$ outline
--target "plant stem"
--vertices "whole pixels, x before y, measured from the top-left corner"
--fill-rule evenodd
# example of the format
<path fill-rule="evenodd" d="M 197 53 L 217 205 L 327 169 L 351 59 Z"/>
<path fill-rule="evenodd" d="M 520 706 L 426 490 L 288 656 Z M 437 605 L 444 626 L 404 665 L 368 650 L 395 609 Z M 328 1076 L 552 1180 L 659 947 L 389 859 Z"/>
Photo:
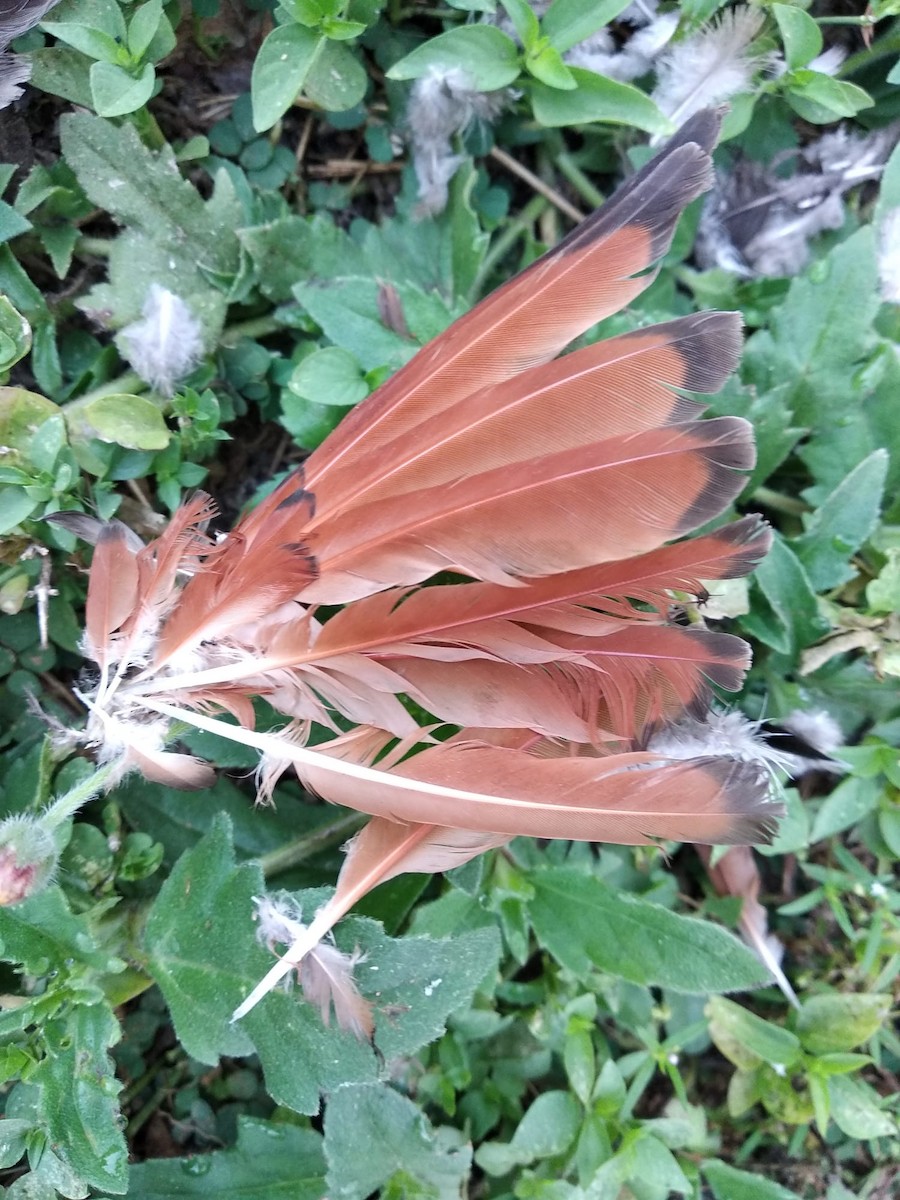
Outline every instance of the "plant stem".
<path fill-rule="evenodd" d="M 593 207 L 600 207 L 605 201 L 605 197 L 576 163 L 568 152 L 561 152 L 555 159 L 556 166 L 569 182 L 589 205 Z"/>
<path fill-rule="evenodd" d="M 365 823 L 365 815 L 355 812 L 347 812 L 331 822 L 259 858 L 259 864 L 266 878 L 280 874 L 306 861 L 324 849 L 340 844 L 359 829 Z"/>
<path fill-rule="evenodd" d="M 767 487 L 759 486 L 753 493 L 753 499 L 771 509 L 790 515 L 800 516 L 811 511 L 810 506 L 803 501 L 793 497 L 786 496 Z"/>
<path fill-rule="evenodd" d="M 83 235 L 78 238 L 77 249 L 79 253 L 106 258 L 111 254 L 112 240 L 110 239 Z"/>
<path fill-rule="evenodd" d="M 504 257 L 519 238 L 531 227 L 548 205 L 548 201 L 540 194 L 530 200 L 515 219 L 495 238 L 486 254 L 479 271 L 473 290 L 473 300 L 479 296 L 486 280 L 497 263 Z"/>
<path fill-rule="evenodd" d="M 42 817 L 42 824 L 49 829 L 56 828 L 101 791 L 110 779 L 117 764 L 110 763 L 99 768 L 91 775 L 62 796 L 53 801 Z"/>
<path fill-rule="evenodd" d="M 239 341 L 244 338 L 256 339 L 284 329 L 284 325 L 272 316 L 261 316 L 236 323 L 224 330 L 220 340 L 220 345 L 227 347 L 232 347 Z"/>

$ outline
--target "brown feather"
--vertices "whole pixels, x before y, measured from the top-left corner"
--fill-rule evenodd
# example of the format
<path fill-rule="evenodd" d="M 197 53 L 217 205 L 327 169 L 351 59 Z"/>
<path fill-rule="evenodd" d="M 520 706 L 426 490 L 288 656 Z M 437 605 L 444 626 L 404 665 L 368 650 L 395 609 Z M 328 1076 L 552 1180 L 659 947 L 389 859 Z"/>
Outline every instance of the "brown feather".
<path fill-rule="evenodd" d="M 86 647 L 89 654 L 102 668 L 106 668 L 112 659 L 110 637 L 130 616 L 138 601 L 138 576 L 137 555 L 118 521 L 103 525 L 98 532 L 90 576 L 86 608 Z"/>

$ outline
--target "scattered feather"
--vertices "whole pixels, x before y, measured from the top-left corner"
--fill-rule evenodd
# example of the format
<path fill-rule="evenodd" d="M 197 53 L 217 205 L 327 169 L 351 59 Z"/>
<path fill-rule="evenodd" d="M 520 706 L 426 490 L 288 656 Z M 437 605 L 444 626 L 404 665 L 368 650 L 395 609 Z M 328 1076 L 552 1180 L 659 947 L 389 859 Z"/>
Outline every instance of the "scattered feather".
<path fill-rule="evenodd" d="M 717 105 L 748 89 L 755 73 L 765 65 L 765 55 L 750 53 L 751 44 L 761 31 L 765 16 L 758 10 L 740 6 L 723 11 L 716 22 L 672 45 L 656 62 L 657 81 L 651 97 L 676 126 L 680 126 L 692 115 L 711 105 Z"/>
<path fill-rule="evenodd" d="M 119 335 L 126 357 L 137 374 L 147 383 L 163 396 L 171 396 L 177 383 L 192 371 L 203 355 L 202 327 L 186 303 L 178 296 L 155 282 L 150 288 L 142 310 L 142 319 L 125 327 Z"/>
<path fill-rule="evenodd" d="M 0 111 L 23 96 L 23 86 L 31 77 L 30 56 L 5 53 L 10 43 L 37 25 L 58 0 L 6 0 L 0 7 Z"/>
<path fill-rule="evenodd" d="M 609 29 L 602 29 L 569 50 L 564 56 L 565 62 L 571 66 L 584 68 L 621 82 L 631 82 L 649 73 L 674 36 L 679 22 L 678 12 L 672 12 L 655 17 L 622 40 L 617 40 Z M 626 10 L 621 19 L 625 21 L 630 10 Z"/>
<path fill-rule="evenodd" d="M 361 995 L 353 978 L 354 967 L 366 957 L 358 950 L 348 954 L 340 951 L 328 941 L 320 941 L 296 968 L 305 999 L 319 1009 L 324 1024 L 329 1025 L 332 1008 L 339 1027 L 354 1034 L 360 1040 L 371 1041 L 374 1031 L 374 1021 L 371 1004 Z M 290 945 L 304 937 L 308 927 L 303 924 L 298 906 L 288 897 L 274 898 L 263 896 L 254 898 L 259 938 L 272 951 L 277 944 Z"/>
<path fill-rule="evenodd" d="M 879 226 L 878 268 L 882 300 L 890 303 L 900 304 L 900 208 L 895 208 L 886 213 Z"/>
<path fill-rule="evenodd" d="M 435 215 L 446 207 L 449 182 L 466 157 L 454 151 L 452 140 L 476 120 L 491 121 L 498 116 L 506 100 L 505 92 L 482 92 L 474 88 L 467 72 L 456 66 L 448 68 L 435 66 L 413 84 L 408 105 L 407 116 L 414 166 L 418 180 L 419 212 L 423 215 Z"/>

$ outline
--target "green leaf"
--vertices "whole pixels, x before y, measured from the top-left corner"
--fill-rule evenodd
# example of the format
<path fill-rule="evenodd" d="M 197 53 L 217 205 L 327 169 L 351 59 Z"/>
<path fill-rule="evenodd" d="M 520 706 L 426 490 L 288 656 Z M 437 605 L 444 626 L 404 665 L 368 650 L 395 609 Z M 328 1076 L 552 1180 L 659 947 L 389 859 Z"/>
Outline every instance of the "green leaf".
<path fill-rule="evenodd" d="M 716 1200 L 801 1200 L 798 1194 L 784 1187 L 761 1173 L 753 1173 L 737 1169 L 719 1160 L 706 1160 L 701 1165 L 702 1173 L 712 1189 Z"/>
<path fill-rule="evenodd" d="M 4 535 L 13 531 L 20 523 L 28 518 L 39 506 L 41 501 L 19 487 L 0 487 L 0 535 Z"/>
<path fill-rule="evenodd" d="M 881 1027 L 889 1015 L 892 1007 L 892 997 L 887 994 L 858 993 L 850 994 L 829 993 L 811 997 L 803 1003 L 796 1025 L 797 1032 L 805 1048 L 813 1054 L 837 1054 L 851 1050 L 869 1040 Z"/>
<path fill-rule="evenodd" d="M 564 53 L 613 21 L 627 6 L 628 0 L 554 0 L 543 17 L 541 27 L 544 34 L 560 53 Z"/>
<path fill-rule="evenodd" d="M 33 224 L 6 202 L 0 201 L 0 243 L 8 241 L 31 229 Z"/>
<path fill-rule="evenodd" d="M 822 51 L 823 41 L 822 34 L 815 20 L 800 8 L 793 5 L 775 3 L 772 7 L 783 41 L 786 62 L 789 68 L 803 67 Z"/>
<path fill-rule="evenodd" d="M 498 1176 L 507 1174 L 518 1167 L 565 1153 L 576 1140 L 583 1118 L 583 1111 L 576 1098 L 567 1091 L 544 1091 L 533 1101 L 509 1142 L 484 1142 L 477 1151 L 476 1162 L 488 1174 Z"/>
<path fill-rule="evenodd" d="M 531 51 L 533 47 L 540 38 L 540 22 L 526 0 L 501 0 L 502 6 L 506 11 L 512 23 L 519 40 L 527 51 Z"/>
<path fill-rule="evenodd" d="M 600 880 L 574 869 L 560 867 L 539 870 L 530 878 L 536 892 L 528 907 L 538 941 L 563 965 L 583 978 L 593 967 L 638 984 L 670 987 L 675 991 L 701 994 L 750 988 L 766 984 L 769 975 L 758 959 L 727 930 L 697 919 L 684 917 L 634 896 L 620 895 Z"/>
<path fill-rule="evenodd" d="M 892 547 L 887 551 L 887 561 L 877 577 L 868 584 L 866 590 L 866 600 L 872 612 L 885 613 L 900 612 L 900 548 Z"/>
<path fill-rule="evenodd" d="M 31 82 L 33 86 L 51 94 L 59 96 L 89 110 L 93 104 L 89 80 L 90 60 L 78 51 L 65 46 L 55 46 L 34 51 L 30 56 L 32 69 Z"/>
<path fill-rule="evenodd" d="M 329 347 L 314 352 L 299 363 L 292 374 L 287 385 L 291 391 L 302 398 L 319 404 L 349 407 L 364 399 L 368 392 L 368 387 L 356 359 L 348 352 L 338 347 Z"/>
<path fill-rule="evenodd" d="M 271 965 L 271 956 L 255 939 L 252 896 L 263 894 L 264 886 L 258 866 L 235 865 L 227 819 L 218 818 L 207 835 L 177 862 L 153 906 L 146 927 L 147 968 L 165 994 L 179 1037 L 188 1053 L 203 1062 L 216 1063 L 221 1055 L 258 1053 L 272 1098 L 300 1112 L 316 1113 L 322 1092 L 331 1092 L 343 1083 L 375 1080 L 378 1064 L 372 1049 L 349 1034 L 324 1025 L 317 1009 L 283 990 L 273 993 L 237 1025 L 230 1023 L 231 1012 Z M 467 1002 L 500 952 L 496 930 L 478 930 L 444 943 L 416 937 L 392 942 L 373 921 L 351 918 L 339 926 L 335 940 L 346 950 L 362 949 L 366 960 L 355 969 L 358 985 L 375 1004 L 376 1044 L 386 1059 L 413 1053 L 442 1031 L 448 1015 Z M 304 912 L 312 912 L 325 898 L 324 894 L 306 892 L 296 897 Z"/>
<path fill-rule="evenodd" d="M 316 56 L 326 43 L 320 34 L 299 24 L 278 26 L 267 35 L 254 60 L 251 78 L 251 89 L 254 128 L 259 132 L 267 131 L 286 112 L 304 86 Z"/>
<path fill-rule="evenodd" d="M 527 69 L 537 80 L 551 88 L 566 90 L 576 89 L 577 85 L 571 71 L 563 61 L 559 52 L 549 44 L 545 44 L 537 53 L 527 55 L 525 64 Z"/>
<path fill-rule="evenodd" d="M 716 996 L 709 1001 L 706 1009 L 712 1039 L 723 1054 L 738 1067 L 745 1070 L 764 1062 L 782 1072 L 790 1069 L 801 1058 L 801 1043 L 796 1035 L 785 1029 L 766 1021 L 726 998 Z"/>
<path fill-rule="evenodd" d="M 303 90 L 310 100 L 331 112 L 341 112 L 355 107 L 365 96 L 368 83 L 368 77 L 364 67 L 352 50 L 341 42 L 328 40 L 321 48 L 310 67 Z"/>
<path fill-rule="evenodd" d="M 47 1053 L 31 1080 L 43 1087 L 40 1108 L 55 1150 L 72 1169 L 92 1186 L 120 1195 L 127 1191 L 128 1152 L 120 1123 L 116 1096 L 122 1085 L 116 1080 L 108 1049 L 120 1040 L 121 1032 L 113 1012 L 104 1004 L 76 1006 L 62 1018 L 49 1022 L 44 1030 Z"/>
<path fill-rule="evenodd" d="M 29 352 L 32 340 L 30 323 L 13 305 L 5 295 L 0 294 L 0 373 L 6 372 Z M 0 421 L 5 421 L 5 411 L 6 406 L 0 397 Z M 5 446 L 9 447 L 9 442 L 3 442 Z M 5 455 L 4 460 L 8 465 L 8 460 Z"/>
<path fill-rule="evenodd" d="M 87 312 L 102 311 L 115 327 L 139 319 L 151 283 L 160 281 L 182 298 L 203 326 L 205 348 L 210 349 L 217 342 L 227 307 L 227 296 L 210 281 L 229 280 L 239 267 L 239 246 L 236 231 L 242 222 L 242 208 L 226 175 L 218 173 L 212 197 L 205 202 L 193 185 L 182 178 L 170 148 L 154 153 L 146 148 L 132 125 L 116 126 L 96 116 L 64 115 L 60 122 L 63 153 L 90 200 L 127 228 L 109 244 L 109 283 L 95 286 L 78 304 Z"/>
<path fill-rule="evenodd" d="M 823 801 L 815 817 L 809 841 L 814 843 L 831 837 L 835 834 L 856 825 L 878 806 L 881 794 L 881 786 L 878 780 L 852 775 L 841 782 Z"/>
<path fill-rule="evenodd" d="M 43 892 L 14 906 L 0 908 L 0 960 L 22 965 L 27 974 L 42 977 L 51 971 L 61 969 L 74 963 L 92 967 L 99 972 L 111 973 L 122 969 L 125 964 L 98 946 L 86 916 L 72 914 L 64 894 L 58 887 L 52 886 Z"/>
<path fill-rule="evenodd" d="M 814 589 L 821 592 L 837 587 L 857 575 L 848 560 L 865 542 L 877 527 L 889 463 L 889 455 L 886 449 L 878 449 L 856 466 L 838 488 L 834 490 L 812 516 L 803 535 L 793 540 L 793 547 Z"/>
<path fill-rule="evenodd" d="M 112 394 L 98 398 L 79 411 L 79 415 L 101 440 L 114 443 L 129 449 L 144 450 L 160 450 L 167 446 L 171 437 L 159 407 L 149 399 L 141 396 L 118 394 Z"/>
<path fill-rule="evenodd" d="M 142 107 L 152 96 L 155 84 L 155 71 L 152 64 L 146 63 L 137 75 L 115 64 L 104 62 L 97 62 L 92 65 L 89 75 L 93 106 L 100 117 L 116 117 L 126 115 Z"/>
<path fill-rule="evenodd" d="M 135 59 L 141 59 L 149 47 L 159 28 L 163 13 L 162 0 L 147 0 L 147 2 L 137 7 L 134 11 L 128 27 L 128 48 Z"/>
<path fill-rule="evenodd" d="M 462 1133 L 449 1127 L 433 1128 L 416 1105 L 387 1085 L 373 1082 L 339 1087 L 330 1098 L 325 1111 L 325 1152 L 328 1163 L 327 1194 L 347 1200 L 364 1200 L 394 1178 L 402 1196 L 457 1197 L 464 1193 L 471 1163 L 471 1149 Z"/>
<path fill-rule="evenodd" d="M 120 61 L 122 46 L 115 36 L 98 28 L 92 28 L 88 25 L 69 21 L 44 21 L 41 25 L 45 31 L 92 59 L 112 64 Z"/>
<path fill-rule="evenodd" d="M 770 552 L 757 568 L 754 578 L 755 585 L 762 593 L 770 609 L 771 617 L 757 607 L 741 619 L 745 629 L 781 653 L 792 654 L 814 642 L 828 631 L 829 626 L 819 612 L 817 599 L 803 566 L 783 538 L 776 534 Z"/>
<path fill-rule="evenodd" d="M 473 88 L 480 91 L 490 91 L 507 87 L 517 79 L 520 69 L 518 48 L 512 39 L 495 26 L 486 24 L 475 24 L 454 28 L 430 40 L 394 64 L 387 73 L 388 78 L 398 80 L 418 79 L 432 69 L 443 71 L 458 68 L 467 76 Z"/>
<path fill-rule="evenodd" d="M 242 1115 L 238 1117 L 237 1145 L 231 1148 L 189 1157 L 153 1160 L 132 1164 L 128 1174 L 128 1194 L 136 1200 L 171 1200 L 175 1197 L 216 1197 L 220 1200 L 286 1200 L 320 1200 L 325 1191 L 325 1164 L 321 1135 L 310 1129 Z"/>
<path fill-rule="evenodd" d="M 530 88 L 535 118 L 544 126 L 551 128 L 597 122 L 607 122 L 626 125 L 651 133 L 667 133 L 670 128 L 670 122 L 647 95 L 632 85 L 618 82 L 589 70 L 571 67 L 569 71 L 576 85 L 574 89 L 564 91 L 535 81 Z"/>
<path fill-rule="evenodd" d="M 838 119 L 853 117 L 860 111 L 873 105 L 874 101 L 868 93 L 856 85 L 836 79 L 822 73 L 800 68 L 789 75 L 786 98 L 791 107 L 805 120 L 818 124 L 829 124 Z"/>
<path fill-rule="evenodd" d="M 862 1140 L 895 1136 L 897 1132 L 896 1121 L 880 1106 L 878 1093 L 861 1081 L 842 1075 L 830 1076 L 827 1083 L 831 1109 L 831 1117 L 842 1131 L 850 1137 Z"/>

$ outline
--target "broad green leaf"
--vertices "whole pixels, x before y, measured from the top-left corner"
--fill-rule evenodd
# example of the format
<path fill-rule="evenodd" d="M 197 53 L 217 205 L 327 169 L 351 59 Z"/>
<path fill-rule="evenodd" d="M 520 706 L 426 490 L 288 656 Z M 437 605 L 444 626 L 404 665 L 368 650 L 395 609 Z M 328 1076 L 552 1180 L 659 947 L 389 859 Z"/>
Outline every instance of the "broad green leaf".
<path fill-rule="evenodd" d="M 843 242 L 792 282 L 784 303 L 771 314 L 771 333 L 764 331 L 749 340 L 747 348 L 748 367 L 753 370 L 758 387 L 766 374 L 772 387 L 788 381 L 790 390 L 787 400 L 795 422 L 817 430 L 831 430 L 840 440 L 846 436 L 846 421 L 856 407 L 848 392 L 848 369 L 862 358 L 872 339 L 872 325 L 880 303 L 874 281 L 877 277 L 874 235 L 872 227 L 865 227 Z M 847 459 L 841 477 L 846 474 Z"/>
<path fill-rule="evenodd" d="M 148 0 L 135 9 L 128 26 L 128 48 L 135 59 L 140 59 L 146 52 L 158 30 L 163 13 L 162 0 Z"/>
<path fill-rule="evenodd" d="M 172 1158 L 143 1161 L 130 1166 L 128 1174 L 128 1195 L 135 1200 L 172 1200 L 176 1197 L 216 1197 L 221 1200 L 321 1200 L 325 1189 L 325 1164 L 321 1135 L 312 1130 L 287 1123 L 265 1121 L 255 1117 L 240 1116 L 238 1126 L 237 1144 L 233 1147 L 184 1158 Z"/>
<path fill-rule="evenodd" d="M 67 46 L 61 45 L 37 50 L 30 55 L 32 71 L 31 80 L 33 86 L 51 94 L 59 96 L 86 109 L 91 109 L 93 104 L 89 76 L 91 61 L 81 53 Z"/>
<path fill-rule="evenodd" d="M 52 886 L 43 892 L 14 906 L 0 908 L 0 959 L 15 964 L 20 964 L 28 974 L 40 977 L 73 964 L 93 967 L 99 972 L 114 972 L 122 969 L 124 964 L 98 945 L 87 918 L 71 912 L 64 894 L 57 886 Z"/>
<path fill-rule="evenodd" d="M 253 62 L 251 85 L 254 127 L 259 133 L 268 130 L 289 108 L 303 87 L 315 59 L 325 45 L 325 39 L 314 31 L 297 23 L 277 27 L 268 34 Z"/>
<path fill-rule="evenodd" d="M 882 795 L 879 780 L 852 775 L 840 782 L 821 804 L 815 817 L 810 837 L 812 843 L 823 840 L 855 825 L 876 808 Z"/>
<path fill-rule="evenodd" d="M 619 894 L 599 879 L 570 868 L 561 867 L 537 870 L 530 879 L 536 894 L 529 904 L 529 912 L 538 940 L 560 963 L 582 977 L 593 967 L 638 984 L 671 987 L 674 991 L 700 994 L 744 989 L 764 985 L 768 979 L 767 971 L 753 954 L 725 929 L 700 920 L 681 916 L 640 898 Z"/>
<path fill-rule="evenodd" d="M 756 608 L 741 619 L 745 629 L 781 653 L 792 654 L 814 642 L 828 631 L 829 625 L 819 614 L 817 598 L 803 567 L 794 552 L 780 536 L 776 534 L 770 551 L 757 568 L 754 578 L 755 583 L 767 602 L 772 616 Z"/>
<path fill-rule="evenodd" d="M 563 53 L 583 41 L 615 19 L 627 6 L 627 0 L 553 0 L 542 20 L 541 27 L 544 34 L 559 52 Z"/>
<path fill-rule="evenodd" d="M 239 266 L 239 247 L 236 230 L 242 222 L 242 208 L 224 171 L 217 174 L 212 197 L 205 202 L 193 185 L 182 178 L 170 148 L 155 153 L 147 149 L 130 123 L 116 126 L 101 118 L 81 114 L 63 116 L 60 123 L 64 155 L 91 201 L 127 228 L 111 242 L 108 261 L 109 283 L 95 286 L 78 304 L 87 312 L 102 311 L 113 326 L 122 326 L 139 318 L 151 283 L 162 283 L 184 300 L 203 326 L 205 348 L 210 349 L 218 340 L 229 301 L 216 284 L 232 279 Z"/>
<path fill-rule="evenodd" d="M 701 1165 L 702 1173 L 712 1189 L 716 1200 L 801 1200 L 798 1194 L 782 1186 L 762 1173 L 753 1173 L 735 1168 L 720 1160 L 706 1160 Z"/>
<path fill-rule="evenodd" d="M 102 117 L 116 117 L 126 115 L 142 107 L 151 98 L 155 85 L 155 72 L 152 64 L 146 63 L 136 75 L 115 64 L 104 62 L 97 62 L 92 65 L 89 77 L 94 109 Z"/>
<path fill-rule="evenodd" d="M 292 214 L 263 225 L 244 228 L 239 231 L 240 240 L 253 262 L 260 289 L 267 298 L 276 302 L 283 302 L 291 298 L 293 285 L 307 278 L 311 272 L 314 234 L 312 223 L 298 215 Z"/>
<path fill-rule="evenodd" d="M 564 1153 L 575 1143 L 583 1117 L 583 1110 L 576 1097 L 567 1091 L 551 1090 L 540 1093 L 530 1106 L 509 1142 L 492 1141 L 482 1143 L 476 1155 L 477 1164 L 490 1175 L 505 1175 L 519 1167 Z"/>
<path fill-rule="evenodd" d="M 855 467 L 841 484 L 813 514 L 803 535 L 793 540 L 793 548 L 806 571 L 812 587 L 819 592 L 837 587 L 855 576 L 856 572 L 849 564 L 849 559 L 865 542 L 873 532 L 878 522 L 889 462 L 888 450 L 880 449 L 875 451 Z"/>
<path fill-rule="evenodd" d="M 789 104 L 803 119 L 815 124 L 829 124 L 838 119 L 853 117 L 861 110 L 871 107 L 875 102 L 866 91 L 854 84 L 833 78 L 823 73 L 800 68 L 790 74 L 785 95 Z"/>
<path fill-rule="evenodd" d="M 287 386 L 294 393 L 304 399 L 320 404 L 349 408 L 365 398 L 369 390 L 356 359 L 350 353 L 338 347 L 328 347 L 314 352 L 299 363 L 292 374 Z"/>
<path fill-rule="evenodd" d="M 897 1126 L 892 1116 L 880 1106 L 878 1093 L 860 1080 L 843 1075 L 829 1076 L 827 1084 L 832 1118 L 841 1130 L 850 1137 L 862 1140 L 896 1136 Z"/>
<path fill-rule="evenodd" d="M 873 612 L 884 613 L 900 612 L 900 548 L 891 547 L 887 555 L 887 561 L 877 577 L 868 584 L 866 590 L 866 599 Z"/>
<path fill-rule="evenodd" d="M 122 47 L 116 37 L 100 29 L 70 21 L 46 21 L 42 23 L 44 30 L 59 40 L 92 59 L 112 64 L 120 61 Z"/>
<path fill-rule="evenodd" d="M 168 444 L 171 436 L 158 405 L 143 396 L 112 394 L 97 398 L 78 412 L 78 417 L 84 420 L 101 440 L 136 450 L 161 450 Z"/>
<path fill-rule="evenodd" d="M 368 77 L 364 67 L 352 50 L 341 42 L 329 40 L 324 43 L 311 65 L 303 88 L 304 94 L 327 111 L 340 112 L 353 108 L 363 99 L 367 89 Z"/>
<path fill-rule="evenodd" d="M 393 65 L 387 73 L 388 78 L 398 80 L 417 79 L 433 69 L 444 71 L 457 68 L 467 76 L 473 88 L 480 91 L 490 91 L 507 87 L 515 81 L 519 74 L 519 53 L 514 41 L 495 26 L 484 24 L 475 24 L 454 28 L 429 40 Z"/>
<path fill-rule="evenodd" d="M 856 993 L 852 994 L 826 993 L 804 1001 L 796 1023 L 797 1032 L 805 1048 L 813 1054 L 837 1054 L 852 1050 L 865 1042 L 879 1030 L 891 1011 L 892 997 L 888 994 Z"/>
<path fill-rule="evenodd" d="M 33 1127 L 31 1122 L 26 1120 L 10 1118 L 5 1118 L 0 1124 L 0 1169 L 4 1169 L 15 1165 L 24 1155 L 26 1148 L 26 1138 L 29 1132 Z"/>
<path fill-rule="evenodd" d="M 789 68 L 803 67 L 821 52 L 823 44 L 822 34 L 815 20 L 800 8 L 794 5 L 776 3 L 771 6 L 780 30 L 784 47 L 786 61 Z"/>
<path fill-rule="evenodd" d="M 536 15 L 526 0 L 501 0 L 501 3 L 514 27 L 516 34 L 526 51 L 530 51 L 540 37 L 540 24 Z"/>
<path fill-rule="evenodd" d="M 27 453 L 37 429 L 45 422 L 62 411 L 58 406 L 38 393 L 15 387 L 0 387 L 0 442 L 6 449 L 2 463 L 6 467 L 22 465 L 23 456 Z"/>
<path fill-rule="evenodd" d="M 0 200 L 0 243 L 9 241 L 19 235 L 28 231 L 32 228 L 32 223 L 14 208 L 5 202 Z"/>
<path fill-rule="evenodd" d="M 68 1165 L 94 1187 L 120 1195 L 127 1191 L 128 1152 L 120 1122 L 116 1096 L 122 1085 L 116 1079 L 108 1051 L 121 1037 L 120 1027 L 112 1011 L 104 1004 L 74 1006 L 66 1015 L 48 1023 L 44 1030 L 47 1053 L 31 1080 L 42 1087 L 40 1109 L 54 1148 Z"/>
<path fill-rule="evenodd" d="M 633 85 L 618 82 L 589 70 L 574 67 L 569 69 L 576 86 L 570 90 L 562 90 L 537 82 L 531 85 L 530 90 L 535 117 L 543 125 L 550 128 L 597 122 L 607 122 L 626 125 L 651 133 L 667 133 L 671 127 L 669 121 L 649 97 Z"/>
<path fill-rule="evenodd" d="M 471 1162 L 471 1149 L 461 1131 L 447 1127 L 434 1128 L 416 1105 L 386 1084 L 374 1082 L 341 1086 L 329 1098 L 325 1112 L 325 1153 L 328 1163 L 328 1194 L 346 1200 L 365 1200 L 394 1178 L 402 1196 L 431 1196 L 449 1200 L 465 1193 Z"/>
<path fill-rule="evenodd" d="M 761 1061 L 781 1071 L 789 1070 L 801 1057 L 801 1045 L 797 1036 L 786 1029 L 766 1021 L 724 997 L 716 996 L 709 1001 L 707 1008 L 711 1037 L 721 1052 L 739 1068 L 749 1069 Z"/>
<path fill-rule="evenodd" d="M 571 71 L 563 61 L 559 52 L 549 44 L 545 44 L 537 53 L 526 55 L 526 68 L 535 79 L 553 89 L 571 90 L 578 87 Z"/>
<path fill-rule="evenodd" d="M 322 1091 L 330 1092 L 343 1083 L 375 1080 L 378 1068 L 373 1050 L 348 1034 L 324 1025 L 319 1012 L 300 997 L 276 990 L 236 1026 L 229 1021 L 233 1010 L 271 965 L 273 957 L 255 940 L 252 897 L 265 889 L 258 867 L 235 864 L 227 818 L 214 821 L 210 833 L 178 861 L 156 899 L 146 926 L 147 967 L 165 994 L 179 1037 L 188 1053 L 203 1062 L 216 1063 L 221 1055 L 259 1054 L 271 1096 L 299 1112 L 316 1113 Z M 500 951 L 495 930 L 478 930 L 445 943 L 412 937 L 393 942 L 372 921 L 351 918 L 336 930 L 337 944 L 347 951 L 364 950 L 366 959 L 356 967 L 357 984 L 375 1006 L 376 1028 L 375 1043 L 385 1058 L 414 1053 L 443 1030 L 448 1014 L 467 1003 Z M 305 892 L 296 897 L 304 912 L 312 915 L 326 894 Z"/>
<path fill-rule="evenodd" d="M 51 10 L 53 18 L 59 19 L 59 23 L 82 25 L 105 33 L 114 39 L 124 42 L 126 37 L 126 27 L 123 9 L 117 0 L 65 0 Z M 42 28 L 49 29 L 54 22 L 42 22 Z"/>

